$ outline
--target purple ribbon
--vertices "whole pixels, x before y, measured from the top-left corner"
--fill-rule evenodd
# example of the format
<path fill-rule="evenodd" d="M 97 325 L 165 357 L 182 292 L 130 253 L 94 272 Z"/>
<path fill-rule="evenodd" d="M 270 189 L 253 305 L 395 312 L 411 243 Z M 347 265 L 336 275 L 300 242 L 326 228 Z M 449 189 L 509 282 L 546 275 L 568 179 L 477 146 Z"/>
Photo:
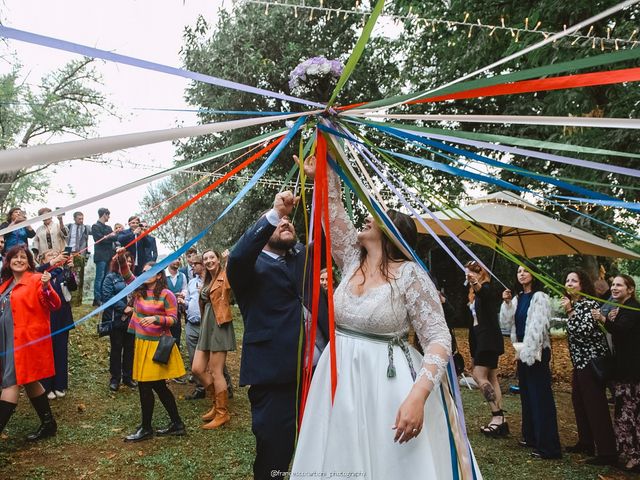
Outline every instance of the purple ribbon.
<path fill-rule="evenodd" d="M 412 130 L 405 130 L 396 126 L 397 129 L 418 136 L 437 139 L 459 144 L 470 145 L 479 148 L 487 148 L 517 155 L 532 157 L 555 162 L 584 167 L 591 169 L 636 177 L 640 177 L 640 170 L 605 164 L 563 156 L 551 154 L 486 142 L 465 139 L 437 134 L 421 132 Z"/>
<path fill-rule="evenodd" d="M 74 43 L 66 41 L 0 25 L 0 36 L 29 43 L 79 54 L 84 56 L 102 59 L 132 66 L 182 77 L 214 85 L 241 91 L 320 108 L 324 109 L 325 105 L 291 96 L 234 82 L 203 74 L 164 65 Z"/>

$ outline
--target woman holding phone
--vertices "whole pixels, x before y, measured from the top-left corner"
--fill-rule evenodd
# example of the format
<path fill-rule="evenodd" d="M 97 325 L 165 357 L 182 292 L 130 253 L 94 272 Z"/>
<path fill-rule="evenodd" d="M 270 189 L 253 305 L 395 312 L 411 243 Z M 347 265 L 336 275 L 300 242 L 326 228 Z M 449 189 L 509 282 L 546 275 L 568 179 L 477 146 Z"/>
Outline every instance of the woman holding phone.
<path fill-rule="evenodd" d="M 57 430 L 57 424 L 52 414 L 47 396 L 40 380 L 50 377 L 54 374 L 54 364 L 49 316 L 51 311 L 60 309 L 60 299 L 50 284 L 51 275 L 48 271 L 41 274 L 35 271 L 35 263 L 31 251 L 23 243 L 8 250 L 0 275 L 1 279 L 0 290 L 0 350 L 6 354 L 0 356 L 1 387 L 0 402 L 0 432 L 3 430 L 16 408 L 22 386 L 42 422 L 37 431 L 27 436 L 27 440 L 34 441 L 55 435 Z"/>
<path fill-rule="evenodd" d="M 6 252 L 14 246 L 22 244 L 28 245 L 28 239 L 35 237 L 35 232 L 31 226 L 25 226 L 12 231 L 4 235 L 5 241 L 5 246 L 4 251 Z M 9 210 L 6 221 L 0 224 L 0 229 L 16 225 L 26 220 L 25 214 L 20 207 L 14 207 Z"/>

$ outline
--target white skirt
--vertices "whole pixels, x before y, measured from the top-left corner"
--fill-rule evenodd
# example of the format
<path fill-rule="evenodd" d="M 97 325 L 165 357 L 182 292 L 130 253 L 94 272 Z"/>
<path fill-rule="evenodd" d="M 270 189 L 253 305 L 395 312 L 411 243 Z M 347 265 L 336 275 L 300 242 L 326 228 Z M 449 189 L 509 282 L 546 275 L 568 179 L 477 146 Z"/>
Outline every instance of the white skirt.
<path fill-rule="evenodd" d="M 336 341 L 338 381 L 333 407 L 331 403 L 331 387 L 329 346 L 325 349 L 318 363 L 311 386 L 292 467 L 291 479 L 327 478 L 344 479 L 360 478 L 369 480 L 386 479 L 424 479 L 442 480 L 454 478 L 448 424 L 440 387 L 431 392 L 425 405 L 424 427 L 417 437 L 404 444 L 394 442 L 395 430 L 392 430 L 398 410 L 414 383 L 405 356 L 400 347 L 395 346 L 393 352 L 396 377 L 387 378 L 388 348 L 385 342 L 367 339 L 336 332 Z M 420 369 L 422 357 L 414 348 L 409 347 L 416 371 Z"/>

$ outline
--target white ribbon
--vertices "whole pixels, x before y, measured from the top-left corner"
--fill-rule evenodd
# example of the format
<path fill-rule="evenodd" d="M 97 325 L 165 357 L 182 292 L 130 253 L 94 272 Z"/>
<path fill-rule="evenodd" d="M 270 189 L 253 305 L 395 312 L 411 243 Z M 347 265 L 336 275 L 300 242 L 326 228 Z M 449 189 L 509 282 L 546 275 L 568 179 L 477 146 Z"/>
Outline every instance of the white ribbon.
<path fill-rule="evenodd" d="M 32 225 L 39 221 L 54 217 L 79 208 L 83 206 L 105 198 L 110 197 L 148 183 L 155 181 L 178 172 L 209 161 L 232 152 L 263 142 L 265 142 L 283 134 L 282 130 L 275 132 L 269 136 L 257 138 L 254 142 L 240 146 L 233 150 L 225 149 L 201 159 L 163 171 L 115 188 L 97 195 L 74 203 L 47 213 L 30 218 L 23 222 L 14 225 L 10 225 L 3 229 L 0 229 L 0 236 L 28 225 Z"/>
<path fill-rule="evenodd" d="M 353 111 L 348 114 L 354 117 L 365 117 L 378 120 L 383 119 L 439 121 L 485 123 L 512 124 L 541 125 L 585 127 L 610 128 L 640 129 L 640 119 L 613 118 L 581 117 L 537 116 L 484 115 L 441 115 L 419 114 L 392 114 L 357 112 Z"/>
<path fill-rule="evenodd" d="M 318 110 L 310 112 L 301 112 L 284 115 L 279 115 L 221 122 L 195 126 L 140 132 L 90 139 L 11 149 L 0 152 L 0 172 L 21 170 L 32 166 L 56 163 L 62 161 L 88 157 L 111 152 L 118 150 L 168 141 L 172 141 L 183 138 L 221 132 L 295 118 L 305 115 L 311 115 L 322 110 Z"/>

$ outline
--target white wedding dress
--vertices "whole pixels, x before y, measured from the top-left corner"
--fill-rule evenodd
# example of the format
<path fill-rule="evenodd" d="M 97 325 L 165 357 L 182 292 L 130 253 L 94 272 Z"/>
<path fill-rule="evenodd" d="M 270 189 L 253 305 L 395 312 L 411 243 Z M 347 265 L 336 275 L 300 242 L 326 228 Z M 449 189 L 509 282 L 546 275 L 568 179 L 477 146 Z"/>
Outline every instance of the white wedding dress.
<path fill-rule="evenodd" d="M 292 479 L 325 478 L 361 478 L 369 480 L 453 479 L 456 460 L 452 454 L 450 430 L 440 383 L 450 352 L 450 336 L 443 314 L 438 294 L 428 275 L 415 262 L 404 262 L 394 281 L 366 291 L 360 297 L 351 291 L 349 280 L 360 264 L 356 233 L 342 206 L 337 178 L 332 175 L 329 192 L 332 251 L 334 259 L 343 272 L 343 280 L 334 293 L 338 382 L 333 406 L 331 400 L 330 356 L 328 346 L 320 358 L 311 385 L 291 472 Z M 423 429 L 417 437 L 403 444 L 393 442 L 396 430 L 392 430 L 398 410 L 412 388 L 414 381 L 405 353 L 398 344 L 392 347 L 395 376 L 388 377 L 389 347 L 385 340 L 368 338 L 358 334 L 403 337 L 411 325 L 414 329 L 425 352 L 424 359 L 412 346 L 408 349 L 419 382 L 426 382 L 431 390 L 425 406 Z M 476 466 L 469 448 L 467 455 Z"/>

